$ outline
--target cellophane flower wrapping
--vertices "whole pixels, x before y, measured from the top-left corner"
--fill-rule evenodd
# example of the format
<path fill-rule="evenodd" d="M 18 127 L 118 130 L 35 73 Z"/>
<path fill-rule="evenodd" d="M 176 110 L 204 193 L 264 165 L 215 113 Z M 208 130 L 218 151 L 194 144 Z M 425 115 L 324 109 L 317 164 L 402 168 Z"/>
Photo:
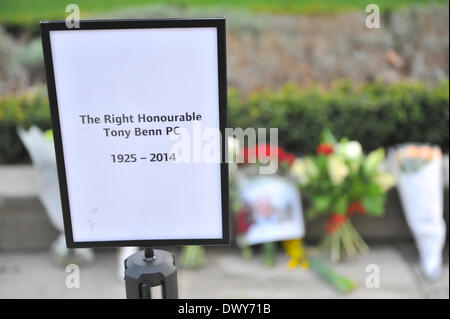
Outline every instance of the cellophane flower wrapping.
<path fill-rule="evenodd" d="M 443 215 L 443 177 L 444 171 L 441 151 L 438 147 L 420 144 L 408 144 L 397 147 L 391 150 L 389 155 L 391 166 L 393 163 L 395 171 L 398 175 L 398 190 L 407 222 L 414 236 L 419 253 L 422 270 L 427 278 L 433 280 L 438 278 L 441 272 L 442 266 L 442 252 L 445 242 L 446 227 Z"/>

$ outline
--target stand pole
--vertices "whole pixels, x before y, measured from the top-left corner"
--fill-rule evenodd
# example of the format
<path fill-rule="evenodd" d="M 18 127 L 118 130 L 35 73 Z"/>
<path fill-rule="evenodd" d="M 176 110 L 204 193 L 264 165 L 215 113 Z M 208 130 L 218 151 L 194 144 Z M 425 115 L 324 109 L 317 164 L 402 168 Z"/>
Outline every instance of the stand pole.
<path fill-rule="evenodd" d="M 146 247 L 143 251 L 139 251 L 129 257 L 125 261 L 125 281 L 126 295 L 127 299 L 151 299 L 151 294 L 150 287 L 161 286 L 163 299 L 178 299 L 177 270 L 175 264 L 175 258 L 171 253 L 161 250 L 154 250 L 150 247 Z"/>

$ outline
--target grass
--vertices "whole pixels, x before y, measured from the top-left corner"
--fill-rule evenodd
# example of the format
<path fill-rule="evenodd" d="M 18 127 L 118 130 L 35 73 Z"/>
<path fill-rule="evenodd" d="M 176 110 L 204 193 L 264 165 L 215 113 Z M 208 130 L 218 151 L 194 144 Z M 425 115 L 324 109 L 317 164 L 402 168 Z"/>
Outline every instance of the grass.
<path fill-rule="evenodd" d="M 162 0 L 0 0 L 0 23 L 15 24 L 34 24 L 41 20 L 52 19 L 64 19 L 67 14 L 65 11 L 66 6 L 71 3 L 79 4 L 82 19 L 83 13 L 88 13 L 103 12 L 115 9 L 144 6 L 154 4 L 163 4 L 183 6 L 190 6 L 214 8 L 229 8 L 247 10 L 255 12 L 276 13 L 287 14 L 285 13 L 298 14 L 324 14 L 341 12 L 346 11 L 359 11 L 364 12 L 365 6 L 370 3 L 377 3 L 381 10 L 397 9 L 409 5 L 426 5 L 432 3 L 448 4 L 448 0 L 433 0 L 429 1 L 423 0 L 332 0 L 170 0 L 166 1 Z"/>

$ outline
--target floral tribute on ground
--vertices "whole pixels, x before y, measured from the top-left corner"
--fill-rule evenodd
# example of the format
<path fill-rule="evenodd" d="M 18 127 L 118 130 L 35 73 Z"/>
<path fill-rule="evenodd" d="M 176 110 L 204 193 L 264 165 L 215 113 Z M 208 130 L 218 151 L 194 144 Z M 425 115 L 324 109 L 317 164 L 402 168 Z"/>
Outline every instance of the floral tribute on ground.
<path fill-rule="evenodd" d="M 393 176 L 384 172 L 382 168 L 382 163 L 385 157 L 385 151 L 380 148 L 365 155 L 359 142 L 343 138 L 338 142 L 330 131 L 325 131 L 322 137 L 322 143 L 317 146 L 315 155 L 295 160 L 290 171 L 297 177 L 299 187 L 308 198 L 311 204 L 307 214 L 307 218 L 326 217 L 324 228 L 325 235 L 320 245 L 322 249 L 329 251 L 332 261 L 339 261 L 344 253 L 348 256 L 353 256 L 359 252 L 366 252 L 369 248 L 351 222 L 351 217 L 355 215 L 370 216 L 382 216 L 384 212 L 384 204 L 387 191 L 394 185 L 395 181 Z"/>
<path fill-rule="evenodd" d="M 240 162 L 235 173 L 238 187 L 238 199 L 239 205 L 235 217 L 236 242 L 242 249 L 243 256 L 250 259 L 253 254 L 252 246 L 260 245 L 261 254 L 265 264 L 270 266 L 275 263 L 277 242 L 282 242 L 286 252 L 290 259 L 288 266 L 292 268 L 299 266 L 303 268 L 307 267 L 306 257 L 301 239 L 304 235 L 304 229 L 303 216 L 299 192 L 290 175 L 290 169 L 296 157 L 282 148 L 274 145 L 261 143 L 239 149 Z M 276 161 L 278 169 L 272 174 L 263 174 L 258 168 L 267 164 L 268 159 Z"/>

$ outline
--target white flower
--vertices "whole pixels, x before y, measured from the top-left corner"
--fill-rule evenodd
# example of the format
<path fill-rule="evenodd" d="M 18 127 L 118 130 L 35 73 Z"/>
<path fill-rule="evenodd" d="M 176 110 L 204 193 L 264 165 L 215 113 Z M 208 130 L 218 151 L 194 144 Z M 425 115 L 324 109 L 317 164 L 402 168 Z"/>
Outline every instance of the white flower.
<path fill-rule="evenodd" d="M 356 141 L 351 141 L 347 143 L 346 150 L 346 156 L 351 159 L 355 159 L 361 156 L 362 154 L 362 147 L 360 143 Z"/>
<path fill-rule="evenodd" d="M 349 173 L 349 169 L 345 163 L 344 158 L 340 156 L 334 155 L 329 158 L 328 163 L 328 172 L 332 182 L 334 185 L 338 185 L 342 184 L 342 183 L 348 175 Z"/>
<path fill-rule="evenodd" d="M 342 142 L 338 145 L 338 149 L 337 153 L 351 160 L 359 159 L 362 155 L 362 147 L 360 143 L 356 141 L 350 141 L 348 142 Z"/>

